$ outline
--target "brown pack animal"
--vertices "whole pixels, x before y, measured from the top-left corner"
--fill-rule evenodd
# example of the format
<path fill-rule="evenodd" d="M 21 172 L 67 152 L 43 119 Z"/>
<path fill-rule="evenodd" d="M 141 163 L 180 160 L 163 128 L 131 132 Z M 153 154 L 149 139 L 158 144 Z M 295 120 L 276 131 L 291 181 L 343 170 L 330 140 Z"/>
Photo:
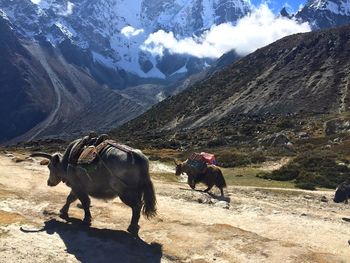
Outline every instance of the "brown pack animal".
<path fill-rule="evenodd" d="M 137 236 L 139 229 L 139 221 L 141 210 L 148 219 L 156 214 L 156 199 L 154 190 L 149 173 L 149 163 L 147 157 L 139 150 L 126 147 L 120 147 L 116 144 L 110 143 L 105 143 L 104 147 L 98 151 L 97 156 L 91 165 L 85 166 L 79 164 L 78 158 L 81 153 L 81 149 L 89 147 L 90 138 L 84 137 L 84 138 L 73 141 L 68 147 L 62 156 L 60 153 L 51 154 L 43 153 L 33 153 L 31 157 L 41 157 L 49 159 L 48 167 L 50 171 L 49 177 L 47 182 L 49 186 L 55 186 L 62 182 L 72 189 L 68 196 L 65 204 L 60 211 L 61 218 L 68 218 L 68 211 L 71 203 L 79 198 L 85 213 L 83 223 L 91 225 L 90 200 L 89 196 L 102 199 L 111 199 L 119 196 L 122 201 L 132 209 L 132 219 L 127 231 Z M 100 143 L 98 139 L 94 142 Z"/>
<path fill-rule="evenodd" d="M 220 168 L 214 165 L 208 165 L 203 171 L 199 171 L 188 164 L 188 159 L 184 162 L 180 162 L 174 161 L 176 166 L 176 170 L 175 175 L 178 176 L 182 174 L 182 173 L 186 173 L 188 177 L 187 184 L 193 189 L 195 189 L 197 183 L 203 183 L 208 187 L 203 191 L 207 192 L 211 190 L 214 185 L 219 188 L 222 196 L 224 196 L 223 188 L 226 188 L 226 183 Z"/>

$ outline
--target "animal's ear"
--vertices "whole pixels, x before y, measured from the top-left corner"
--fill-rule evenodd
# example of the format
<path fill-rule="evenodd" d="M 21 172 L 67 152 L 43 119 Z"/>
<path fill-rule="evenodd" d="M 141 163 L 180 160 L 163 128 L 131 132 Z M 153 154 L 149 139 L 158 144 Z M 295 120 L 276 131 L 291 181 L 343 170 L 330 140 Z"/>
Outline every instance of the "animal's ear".
<path fill-rule="evenodd" d="M 51 161 L 53 165 L 58 164 L 60 161 L 59 155 L 58 154 L 54 154 L 52 157 Z"/>
<path fill-rule="evenodd" d="M 177 166 L 178 164 L 175 158 L 174 160 L 173 160 L 175 165 Z"/>

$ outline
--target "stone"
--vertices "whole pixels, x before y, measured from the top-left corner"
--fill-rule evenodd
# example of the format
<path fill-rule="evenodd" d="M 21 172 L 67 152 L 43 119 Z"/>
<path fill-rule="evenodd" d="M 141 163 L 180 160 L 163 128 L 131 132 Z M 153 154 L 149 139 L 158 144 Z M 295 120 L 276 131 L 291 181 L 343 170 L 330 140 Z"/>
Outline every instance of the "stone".
<path fill-rule="evenodd" d="M 20 157 L 12 157 L 14 158 L 10 159 L 16 163 L 19 163 L 25 161 L 25 159 Z"/>
<path fill-rule="evenodd" d="M 328 121 L 324 123 L 324 131 L 327 136 L 343 133 L 348 132 L 350 131 L 350 120 L 341 118 L 337 118 Z"/>
<path fill-rule="evenodd" d="M 326 196 L 322 196 L 320 200 L 322 202 L 328 202 L 328 200 Z"/>
<path fill-rule="evenodd" d="M 45 159 L 44 159 L 40 161 L 40 165 L 48 165 L 49 164 L 49 160 Z"/>
<path fill-rule="evenodd" d="M 224 201 L 219 201 L 215 203 L 215 206 L 220 207 L 225 209 L 229 209 L 230 208 L 230 204 L 228 202 Z"/>

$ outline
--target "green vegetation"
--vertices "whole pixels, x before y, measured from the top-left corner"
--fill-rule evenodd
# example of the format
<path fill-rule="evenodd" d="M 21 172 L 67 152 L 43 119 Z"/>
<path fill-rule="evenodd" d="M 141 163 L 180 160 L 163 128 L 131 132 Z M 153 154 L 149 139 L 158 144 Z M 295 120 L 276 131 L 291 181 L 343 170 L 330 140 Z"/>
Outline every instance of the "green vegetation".
<path fill-rule="evenodd" d="M 254 152 L 250 154 L 242 152 L 225 150 L 220 152 L 216 153 L 216 156 L 218 163 L 219 166 L 227 168 L 228 167 L 233 167 L 244 166 L 265 162 L 267 159 L 263 152 Z"/>
<path fill-rule="evenodd" d="M 229 186 L 248 186 L 265 187 L 288 188 L 294 188 L 293 182 L 287 181 L 266 180 L 256 176 L 261 172 L 261 168 L 257 167 L 250 166 L 248 167 L 225 168 L 224 167 L 223 171 L 226 181 Z"/>
<path fill-rule="evenodd" d="M 270 173 L 261 173 L 257 175 L 257 177 L 267 179 L 281 181 L 293 181 L 296 187 L 304 189 L 313 190 L 317 187 L 330 188 L 335 188 L 340 183 L 350 178 L 350 169 L 348 166 L 348 161 L 345 159 L 341 159 L 339 155 L 330 151 L 310 151 L 299 155 L 288 164 L 281 168 Z"/>

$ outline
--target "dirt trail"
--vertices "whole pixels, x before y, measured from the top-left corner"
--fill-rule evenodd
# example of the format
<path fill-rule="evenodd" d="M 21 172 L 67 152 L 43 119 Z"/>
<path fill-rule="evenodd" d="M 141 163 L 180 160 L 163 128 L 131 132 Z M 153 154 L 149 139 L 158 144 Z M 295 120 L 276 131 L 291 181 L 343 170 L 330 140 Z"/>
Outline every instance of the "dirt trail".
<path fill-rule="evenodd" d="M 198 262 L 350 262 L 350 247 L 347 242 L 350 237 L 350 224 L 341 218 L 350 218 L 350 206 L 342 204 L 335 204 L 330 200 L 334 192 L 324 191 L 311 192 L 280 189 L 268 189 L 249 187 L 229 187 L 227 193 L 229 199 L 218 201 L 205 193 L 189 190 L 185 183 L 167 183 L 155 180 L 155 186 L 157 193 L 159 215 L 150 221 L 141 218 L 140 240 L 134 239 L 126 231 L 132 211 L 117 199 L 109 201 L 92 200 L 92 212 L 94 219 L 92 228 L 84 228 L 79 223 L 84 213 L 73 204 L 70 215 L 74 218 L 70 224 L 59 218 L 57 213 L 64 202 L 69 189 L 62 184 L 52 189 L 46 186 L 48 170 L 36 162 L 13 163 L 8 157 L 0 155 L 0 258 L 5 262 Z M 321 202 L 321 196 L 326 196 L 328 202 Z"/>
<path fill-rule="evenodd" d="M 37 58 L 40 63 L 46 71 L 52 83 L 53 89 L 55 96 L 55 103 L 53 108 L 47 118 L 33 128 L 29 131 L 22 135 L 11 140 L 9 143 L 14 143 L 19 141 L 23 141 L 27 140 L 30 141 L 36 138 L 39 134 L 50 126 L 55 120 L 61 106 L 62 97 L 61 95 L 64 91 L 64 86 L 56 75 L 43 54 L 39 46 L 33 44 L 28 50 L 33 56 Z"/>

